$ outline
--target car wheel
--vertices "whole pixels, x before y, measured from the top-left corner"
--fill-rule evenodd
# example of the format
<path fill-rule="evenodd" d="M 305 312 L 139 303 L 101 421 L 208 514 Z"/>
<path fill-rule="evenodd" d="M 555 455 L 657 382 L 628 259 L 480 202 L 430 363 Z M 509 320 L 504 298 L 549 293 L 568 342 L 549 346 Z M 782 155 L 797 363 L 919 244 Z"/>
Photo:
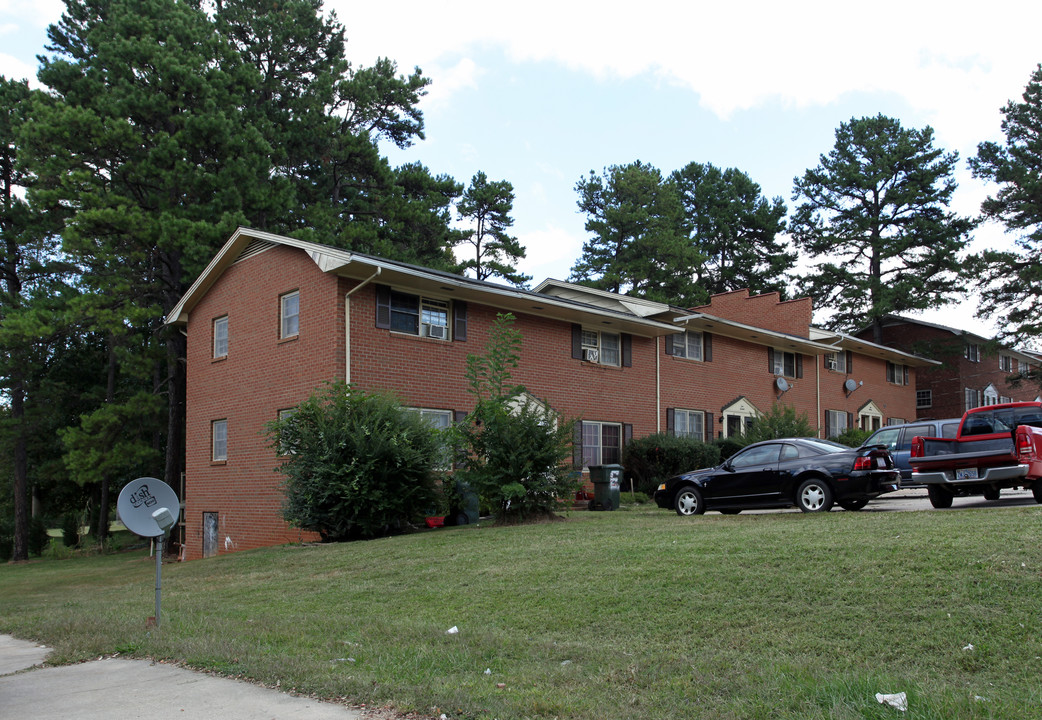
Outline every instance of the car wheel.
<path fill-rule="evenodd" d="M 983 495 L 986 500 L 991 501 L 998 500 L 1000 497 L 1000 489 L 996 488 L 988 488 L 984 490 Z"/>
<path fill-rule="evenodd" d="M 864 508 L 868 503 L 868 499 L 851 499 L 849 500 L 841 500 L 837 502 L 844 510 L 851 511 L 858 511 Z"/>
<path fill-rule="evenodd" d="M 741 512 L 741 508 L 731 508 L 727 509 L 721 509 L 720 512 L 721 514 L 730 515 L 736 515 Z"/>
<path fill-rule="evenodd" d="M 822 480 L 813 478 L 802 483 L 796 494 L 796 503 L 800 510 L 807 513 L 816 512 L 826 512 L 831 509 L 833 502 L 832 492 L 828 485 Z"/>
<path fill-rule="evenodd" d="M 943 509 L 950 508 L 953 503 L 953 493 L 949 490 L 943 487 L 935 485 L 928 485 L 927 489 L 929 498 L 932 506 L 937 509 Z"/>
<path fill-rule="evenodd" d="M 1032 489 L 1032 493 L 1034 498 L 1036 502 L 1042 504 L 1042 480 L 1036 480 L 1033 484 Z"/>
<path fill-rule="evenodd" d="M 682 516 L 699 515 L 703 514 L 705 511 L 704 501 L 700 492 L 695 488 L 690 486 L 681 489 L 675 496 L 674 504 L 677 514 Z"/>

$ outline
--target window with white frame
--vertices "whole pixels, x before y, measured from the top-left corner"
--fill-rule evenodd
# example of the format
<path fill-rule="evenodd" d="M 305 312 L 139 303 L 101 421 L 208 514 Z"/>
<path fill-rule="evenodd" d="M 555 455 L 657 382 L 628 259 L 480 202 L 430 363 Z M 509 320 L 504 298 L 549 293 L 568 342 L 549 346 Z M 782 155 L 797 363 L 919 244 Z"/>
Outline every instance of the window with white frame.
<path fill-rule="evenodd" d="M 705 413 L 701 411 L 678 409 L 673 410 L 673 431 L 675 436 L 680 437 L 687 437 L 699 440 L 704 440 L 705 436 L 704 432 L 705 424 Z"/>
<path fill-rule="evenodd" d="M 1022 360 L 1018 360 L 1018 372 L 1022 374 L 1027 373 L 1029 368 L 1028 363 Z"/>
<path fill-rule="evenodd" d="M 916 390 L 916 405 L 917 409 L 928 408 L 932 407 L 932 389 Z"/>
<path fill-rule="evenodd" d="M 848 414 L 844 411 L 826 410 L 826 437 L 830 438 L 838 436 L 848 429 Z"/>
<path fill-rule="evenodd" d="M 840 352 L 826 353 L 825 356 L 825 367 L 830 370 L 843 373 L 847 373 L 847 357 L 845 351 L 838 351 Z"/>
<path fill-rule="evenodd" d="M 280 338 L 283 339 L 299 335 L 299 290 L 282 295 L 280 298 Z"/>
<path fill-rule="evenodd" d="M 453 412 L 449 410 L 443 410 L 420 408 L 408 408 L 409 411 L 417 413 L 428 424 L 432 427 L 440 431 L 444 431 L 451 427 L 453 422 Z M 446 470 L 451 468 L 452 464 L 452 459 L 451 450 L 447 445 L 443 445 L 438 464 L 439 469 Z"/>
<path fill-rule="evenodd" d="M 965 358 L 971 362 L 980 362 L 980 345 L 978 344 L 967 343 L 965 346 Z"/>
<path fill-rule="evenodd" d="M 898 417 L 892 417 L 887 420 L 887 425 L 902 425 L 906 423 L 906 419 Z"/>
<path fill-rule="evenodd" d="M 1004 396 L 1000 396 L 999 399 L 999 403 L 1009 403 L 1013 402 L 1012 398 L 1010 397 Z"/>
<path fill-rule="evenodd" d="M 214 359 L 226 357 L 228 353 L 228 316 L 217 318 L 213 321 L 213 355 Z"/>
<path fill-rule="evenodd" d="M 672 346 L 672 354 L 676 357 L 681 357 L 694 360 L 703 360 L 703 333 L 695 331 L 684 331 L 673 335 Z"/>
<path fill-rule="evenodd" d="M 781 375 L 795 378 L 797 375 L 797 358 L 795 353 L 777 349 L 773 349 L 772 358 L 772 370 L 775 375 Z"/>
<path fill-rule="evenodd" d="M 217 462 L 223 462 L 227 460 L 228 446 L 227 448 L 228 436 L 228 428 L 226 419 L 212 421 L 211 425 L 212 435 L 212 461 Z"/>
<path fill-rule="evenodd" d="M 428 298 L 391 290 L 390 295 L 390 327 L 392 331 L 445 340 L 449 340 L 449 305 L 447 301 Z"/>
<path fill-rule="evenodd" d="M 886 381 L 898 385 L 907 385 L 909 382 L 909 375 L 908 366 L 901 364 L 892 363 L 887 360 L 886 367 Z"/>
<path fill-rule="evenodd" d="M 609 464 L 616 464 L 621 461 L 622 441 L 622 424 L 582 421 L 583 466 Z"/>
<path fill-rule="evenodd" d="M 982 405 L 982 397 L 980 391 L 972 388 L 964 388 L 964 410 L 969 410 L 978 407 Z"/>
<path fill-rule="evenodd" d="M 581 334 L 582 356 L 584 360 L 601 364 L 616 366 L 620 365 L 620 334 L 584 329 Z"/>
<path fill-rule="evenodd" d="M 1008 355 L 999 355 L 999 366 L 1001 371 L 1008 372 L 1013 372 L 1013 358 Z"/>

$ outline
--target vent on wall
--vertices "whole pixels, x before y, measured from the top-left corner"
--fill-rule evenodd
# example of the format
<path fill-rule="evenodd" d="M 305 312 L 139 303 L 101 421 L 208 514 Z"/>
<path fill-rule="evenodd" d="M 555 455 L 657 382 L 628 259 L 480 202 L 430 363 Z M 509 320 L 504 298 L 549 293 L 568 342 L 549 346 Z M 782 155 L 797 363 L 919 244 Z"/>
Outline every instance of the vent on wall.
<path fill-rule="evenodd" d="M 258 254 L 275 246 L 275 244 L 267 241 L 257 239 L 252 241 L 245 247 L 236 260 L 238 262 Z"/>

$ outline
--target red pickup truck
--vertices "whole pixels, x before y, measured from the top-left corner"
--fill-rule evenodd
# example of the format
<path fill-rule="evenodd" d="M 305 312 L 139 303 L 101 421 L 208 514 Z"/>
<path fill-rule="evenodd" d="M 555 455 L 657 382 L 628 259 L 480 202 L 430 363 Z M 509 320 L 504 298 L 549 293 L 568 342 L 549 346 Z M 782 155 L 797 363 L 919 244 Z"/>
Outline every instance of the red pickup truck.
<path fill-rule="evenodd" d="M 935 508 L 950 508 L 954 496 L 982 495 L 989 500 L 998 499 L 1001 489 L 1022 487 L 1031 490 L 1036 501 L 1042 504 L 1042 402 L 1035 401 L 984 406 L 969 410 L 964 414 L 955 439 L 916 437 L 912 443 L 910 462 L 913 482 L 925 484 L 931 503 Z"/>

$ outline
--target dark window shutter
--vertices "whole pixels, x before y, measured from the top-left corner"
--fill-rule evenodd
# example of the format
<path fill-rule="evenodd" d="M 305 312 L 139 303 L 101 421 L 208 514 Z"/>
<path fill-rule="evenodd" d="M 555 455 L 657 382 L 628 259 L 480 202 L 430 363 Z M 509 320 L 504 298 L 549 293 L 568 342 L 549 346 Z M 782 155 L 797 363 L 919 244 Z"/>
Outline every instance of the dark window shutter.
<path fill-rule="evenodd" d="M 583 464 L 583 423 L 580 421 L 576 421 L 573 430 L 573 467 L 578 470 L 582 468 Z"/>
<path fill-rule="evenodd" d="M 852 373 L 852 365 L 853 353 L 850 351 L 846 351 L 846 371 L 848 374 Z"/>
<path fill-rule="evenodd" d="M 389 329 L 391 324 L 390 296 L 391 292 L 390 287 L 383 285 L 375 285 L 376 305 L 376 313 L 375 326 L 378 328 Z"/>
<path fill-rule="evenodd" d="M 706 442 L 710 442 L 715 438 L 714 417 L 713 413 L 707 413 L 705 415 Z"/>
<path fill-rule="evenodd" d="M 582 327 L 578 324 L 572 324 L 572 345 L 571 354 L 573 359 L 582 359 Z"/>
<path fill-rule="evenodd" d="M 632 441 L 633 435 L 633 424 L 622 424 L 623 436 L 623 448 L 627 445 Z"/>
<path fill-rule="evenodd" d="M 847 428 L 849 429 L 854 427 L 854 414 L 847 412 Z"/>
<path fill-rule="evenodd" d="M 774 372 L 775 365 L 774 356 L 774 352 L 773 348 L 768 348 L 768 361 L 769 371 L 772 375 Z"/>
<path fill-rule="evenodd" d="M 469 413 L 466 411 L 460 410 L 456 410 L 453 414 L 455 424 L 456 423 L 461 423 L 465 421 Z"/>
<path fill-rule="evenodd" d="M 829 353 L 825 353 L 822 355 L 823 359 L 823 366 L 821 366 L 825 369 L 829 369 L 828 362 Z"/>
<path fill-rule="evenodd" d="M 795 357 L 796 365 L 796 378 L 803 378 L 803 358 L 802 354 L 797 353 Z"/>
<path fill-rule="evenodd" d="M 632 336 L 626 332 L 621 335 L 622 355 L 622 367 L 632 367 Z"/>
<path fill-rule="evenodd" d="M 909 382 L 909 369 L 907 365 L 903 366 L 903 384 L 908 386 Z"/>
<path fill-rule="evenodd" d="M 456 341 L 465 342 L 467 339 L 467 323 L 468 319 L 467 312 L 467 303 L 462 301 L 454 301 L 454 330 L 453 339 Z"/>
<path fill-rule="evenodd" d="M 675 431 L 675 408 L 666 408 L 666 430 L 668 435 L 673 435 Z"/>
<path fill-rule="evenodd" d="M 703 354 L 705 362 L 712 362 L 713 359 L 712 354 L 712 334 L 707 332 L 703 333 Z"/>
<path fill-rule="evenodd" d="M 671 334 L 666 336 L 665 337 L 665 354 L 669 356 L 674 355 L 674 341 L 675 335 Z"/>

